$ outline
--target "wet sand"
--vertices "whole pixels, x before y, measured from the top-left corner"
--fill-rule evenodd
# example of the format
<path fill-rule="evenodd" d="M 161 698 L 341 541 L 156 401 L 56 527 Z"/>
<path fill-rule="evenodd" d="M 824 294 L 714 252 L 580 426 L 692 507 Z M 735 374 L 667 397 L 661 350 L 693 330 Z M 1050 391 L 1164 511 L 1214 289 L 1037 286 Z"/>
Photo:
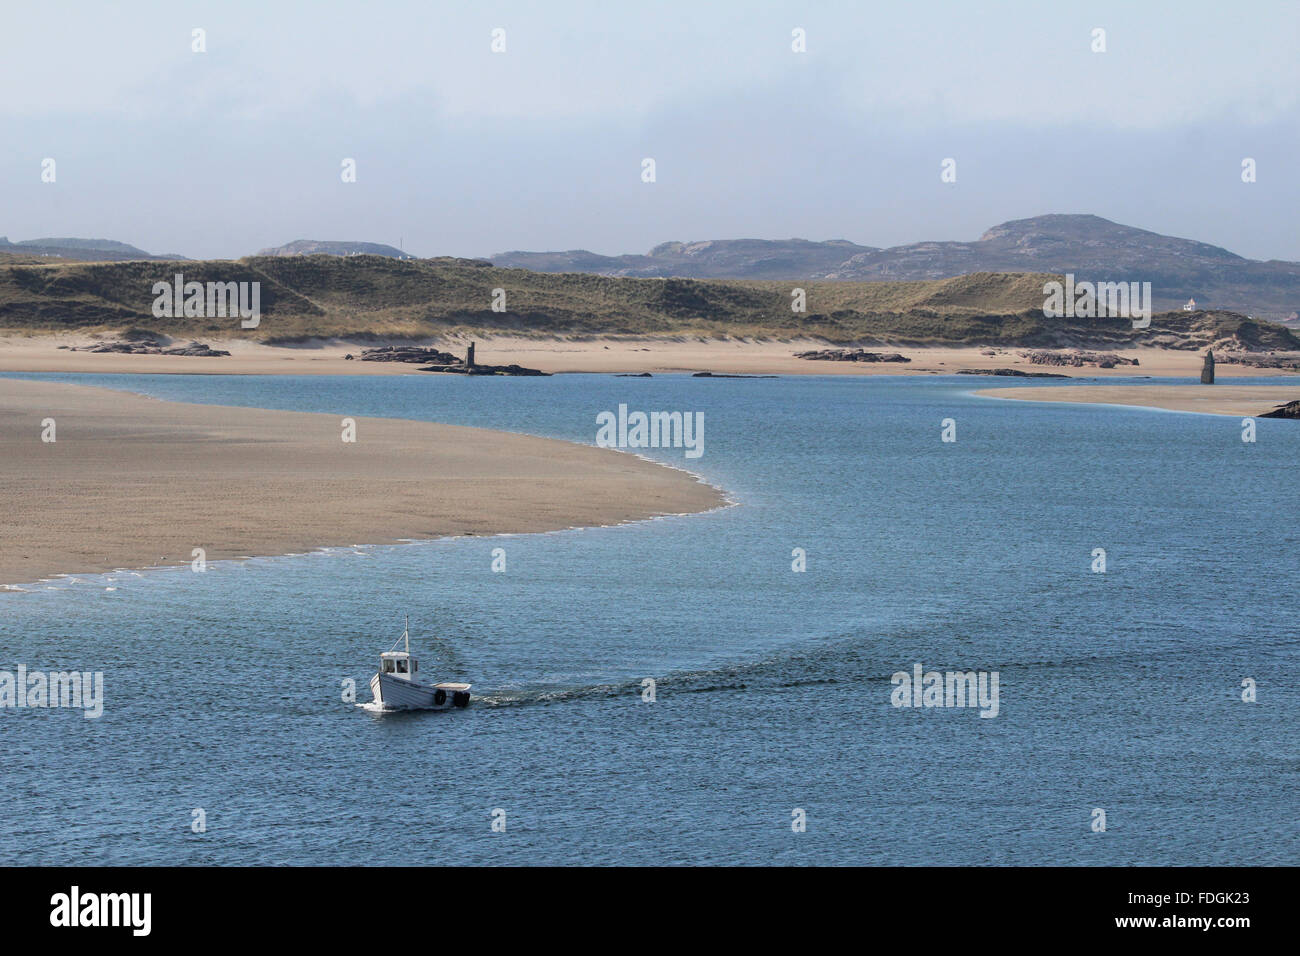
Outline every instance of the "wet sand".
<path fill-rule="evenodd" d="M 207 560 L 308 551 L 316 548 L 462 535 L 534 532 L 619 523 L 658 515 L 704 511 L 725 503 L 720 492 L 685 473 L 620 452 L 556 440 L 424 422 L 356 417 L 356 442 L 344 443 L 341 416 L 175 403 L 88 386 L 0 379 L 0 585 L 32 582 L 52 575 L 191 563 L 193 548 L 205 548 Z M 54 443 L 42 442 L 45 419 L 55 419 Z"/>
<path fill-rule="evenodd" d="M 1273 410 L 1276 406 L 1300 399 L 1300 377 L 1293 386 L 1209 385 L 1073 385 L 984 389 L 977 391 L 978 395 L 1027 401 L 1107 404 L 1244 417 L 1254 417 Z"/>

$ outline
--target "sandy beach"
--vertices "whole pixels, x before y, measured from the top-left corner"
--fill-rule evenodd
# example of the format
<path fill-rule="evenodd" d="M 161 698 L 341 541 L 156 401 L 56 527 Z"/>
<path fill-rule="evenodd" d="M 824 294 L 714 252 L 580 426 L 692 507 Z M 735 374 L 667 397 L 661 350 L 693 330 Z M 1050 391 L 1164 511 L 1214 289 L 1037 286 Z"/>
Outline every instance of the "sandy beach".
<path fill-rule="evenodd" d="M 1199 376 L 1203 353 L 1149 348 L 1116 351 L 1122 357 L 1138 359 L 1140 366 L 1119 366 L 1111 369 L 1046 367 L 1031 364 L 1019 354 L 1024 348 L 998 348 L 989 356 L 984 347 L 946 347 L 870 346 L 869 351 L 900 353 L 911 360 L 906 363 L 863 363 L 795 359 L 795 352 L 830 348 L 821 341 L 773 341 L 661 338 L 615 338 L 572 340 L 497 336 L 475 338 L 480 364 L 517 364 L 554 373 L 690 373 L 706 371 L 737 374 L 818 375 L 897 375 L 952 374 L 964 369 L 1012 368 L 1024 371 L 1057 373 L 1073 377 Z M 245 340 L 203 340 L 212 347 L 232 352 L 229 357 L 212 358 L 75 352 L 65 346 L 83 346 L 96 340 L 85 335 L 9 336 L 0 336 L 0 371 L 228 374 L 420 374 L 414 365 L 346 360 L 346 354 L 359 355 L 364 345 L 333 341 L 291 346 L 268 346 Z M 1248 378 L 1287 373 L 1225 364 L 1219 366 L 1219 378 Z M 464 354 L 467 338 L 444 338 L 427 343 L 457 354 Z"/>
<path fill-rule="evenodd" d="M 976 394 L 992 397 L 1027 401 L 1108 404 L 1210 414 L 1251 417 L 1273 410 L 1276 406 L 1300 399 L 1300 379 L 1292 386 L 1184 385 L 1076 385 L 986 389 L 978 390 Z"/>
<path fill-rule="evenodd" d="M 542 438 L 421 422 L 356 417 L 356 442 L 344 443 L 340 416 L 174 403 L 87 386 L 0 379 L 0 585 L 31 582 L 54 575 L 191 563 L 193 548 L 205 548 L 207 560 L 307 551 L 322 547 L 463 535 L 534 532 L 619 523 L 659 515 L 702 511 L 724 504 L 721 493 L 686 474 L 620 452 Z M 55 419 L 54 443 L 42 441 L 45 419 Z"/>

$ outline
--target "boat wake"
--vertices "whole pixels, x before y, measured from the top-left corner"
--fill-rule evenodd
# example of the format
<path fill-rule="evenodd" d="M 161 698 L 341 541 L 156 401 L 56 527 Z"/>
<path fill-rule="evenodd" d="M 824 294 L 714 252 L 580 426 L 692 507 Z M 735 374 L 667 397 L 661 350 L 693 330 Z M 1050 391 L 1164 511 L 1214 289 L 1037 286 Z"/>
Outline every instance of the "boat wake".
<path fill-rule="evenodd" d="M 970 649 L 934 639 L 934 631 L 923 627 L 884 636 L 856 630 L 772 650 L 760 660 L 717 664 L 712 666 L 591 683 L 541 682 L 489 689 L 474 696 L 469 708 L 497 709 L 640 697 L 647 677 L 654 679 L 656 699 L 662 700 L 675 695 L 721 693 L 758 690 L 765 692 L 829 685 L 888 685 L 896 672 L 909 671 L 924 645 L 923 663 L 932 669 L 944 670 L 956 667 L 992 670 L 1031 679 L 1034 674 L 1052 675 L 1077 671 L 1119 673 L 1131 668 L 1131 661 L 1122 650 L 1045 653 L 1040 647 L 1027 653 L 992 642 L 972 664 Z M 1161 647 L 1161 659 L 1170 664 L 1196 660 L 1196 647 Z"/>

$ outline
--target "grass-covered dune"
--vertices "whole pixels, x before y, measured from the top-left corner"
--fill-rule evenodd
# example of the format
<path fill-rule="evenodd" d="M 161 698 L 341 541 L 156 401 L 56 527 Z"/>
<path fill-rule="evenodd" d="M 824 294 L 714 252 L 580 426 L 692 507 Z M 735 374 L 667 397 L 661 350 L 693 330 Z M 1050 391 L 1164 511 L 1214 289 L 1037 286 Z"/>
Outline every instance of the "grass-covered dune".
<path fill-rule="evenodd" d="M 615 277 L 496 268 L 480 260 L 311 255 L 250 257 L 238 260 L 90 262 L 56 261 L 0 256 L 0 331 L 11 333 L 114 332 L 139 328 L 178 338 L 247 338 L 264 342 L 298 341 L 316 337 L 363 339 L 430 338 L 456 332 L 576 337 L 627 335 L 821 339 L 839 344 L 934 344 L 1117 347 L 1140 344 L 1193 349 L 1225 338 L 1247 349 L 1300 350 L 1300 339 L 1281 326 L 1226 312 L 1174 312 L 1155 315 L 1150 329 L 1135 330 L 1127 319 L 1045 319 L 1042 314 L 1044 282 L 1061 277 L 1041 274 L 981 272 L 942 280 L 889 282 L 713 280 Z M 261 282 L 261 322 L 256 329 L 243 330 L 237 318 L 156 318 L 152 313 L 154 282 L 171 282 L 178 271 L 187 282 Z M 792 293 L 799 287 L 806 293 L 806 312 L 792 311 Z M 498 290 L 504 290 L 505 311 L 492 309 Z"/>

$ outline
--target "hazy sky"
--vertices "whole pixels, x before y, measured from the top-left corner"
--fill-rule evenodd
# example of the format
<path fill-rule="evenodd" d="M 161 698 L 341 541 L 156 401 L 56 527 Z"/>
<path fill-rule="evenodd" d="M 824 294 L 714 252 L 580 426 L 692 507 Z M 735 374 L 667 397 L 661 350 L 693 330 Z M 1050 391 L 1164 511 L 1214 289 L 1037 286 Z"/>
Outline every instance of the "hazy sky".
<path fill-rule="evenodd" d="M 1222 245 L 1248 257 L 1300 260 L 1300 4 L 1293 2 L 823 2 L 437 2 L 168 2 L 8 4 L 0 21 L 0 235 L 110 238 L 195 257 L 236 257 L 298 238 L 400 241 L 415 255 L 485 255 L 511 249 L 643 252 L 661 241 L 718 238 L 843 238 L 878 247 L 927 239 L 972 239 L 997 222 L 1051 212 L 1087 212 L 1136 226 Z M 1256 159 L 1258 182 L 1241 182 L 1242 158 Z M 940 163 L 957 160 L 957 183 L 940 182 Z M 340 181 L 342 159 L 356 159 L 357 182 Z M 657 182 L 640 181 L 644 157 L 655 158 Z M 205 29 L 207 53 L 191 52 L 194 28 Z M 805 29 L 807 53 L 791 51 L 793 29 Z M 505 29 L 505 53 L 491 52 L 493 29 Z M 56 160 L 56 182 L 40 181 L 46 157 Z M 1105 29 L 1106 53 L 1091 52 L 1097 27 Z"/>

